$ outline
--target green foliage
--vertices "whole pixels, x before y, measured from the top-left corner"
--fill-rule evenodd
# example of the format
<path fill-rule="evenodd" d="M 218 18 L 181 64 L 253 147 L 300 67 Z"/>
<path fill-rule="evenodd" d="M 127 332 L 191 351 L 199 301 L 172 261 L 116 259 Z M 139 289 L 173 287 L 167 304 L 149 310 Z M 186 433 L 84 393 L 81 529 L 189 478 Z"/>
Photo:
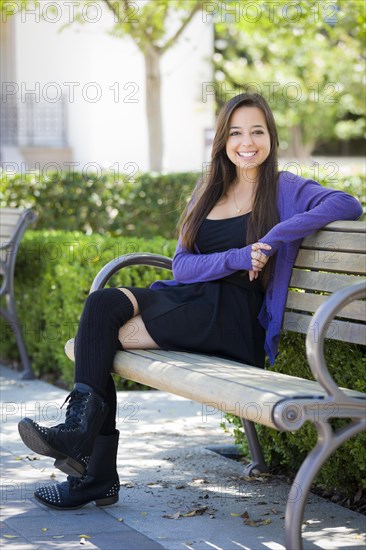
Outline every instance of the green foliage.
<path fill-rule="evenodd" d="M 60 382 L 70 388 L 73 382 L 74 364 L 65 356 L 64 347 L 67 340 L 75 336 L 83 305 L 95 276 L 106 263 L 119 256 L 127 253 L 150 252 L 172 257 L 175 249 L 176 240 L 169 241 L 161 237 L 151 240 L 116 238 L 94 235 L 89 237 L 80 233 L 55 231 L 27 231 L 23 238 L 17 259 L 15 285 L 16 306 L 26 345 L 34 371 L 39 376 L 47 375 L 48 379 Z M 171 271 L 145 266 L 132 266 L 122 270 L 111 279 L 111 286 L 126 286 L 147 287 L 155 280 L 172 278 Z M 0 357 L 19 359 L 13 334 L 9 326 L 1 319 Z M 119 385 L 120 389 L 127 389 L 136 385 L 123 380 Z"/>
<path fill-rule="evenodd" d="M 167 239 L 177 238 L 176 225 L 180 215 L 200 175 L 199 173 L 152 174 L 144 173 L 135 175 L 97 174 L 65 173 L 35 174 L 19 174 L 9 177 L 4 171 L 0 176 L 0 207 L 33 207 L 38 213 L 38 218 L 34 228 L 39 229 L 52 229 L 128 237 L 151 238 L 158 235 Z M 292 164 L 286 168 L 291 171 L 316 180 L 328 187 L 343 190 L 355 196 L 366 206 L 365 188 L 366 178 L 363 174 L 346 177 L 340 174 L 338 166 L 334 163 L 329 163 L 325 168 L 315 164 L 311 169 Z"/>
<path fill-rule="evenodd" d="M 130 36 L 142 52 L 145 52 L 147 48 L 152 46 L 158 50 L 163 52 L 170 48 L 176 41 L 177 37 L 188 24 L 194 15 L 200 9 L 202 2 L 198 0 L 152 0 L 137 4 L 132 3 L 128 6 L 124 0 L 115 1 L 106 3 L 113 13 L 115 23 L 110 34 L 120 37 Z M 179 28 L 175 32 L 171 33 L 171 29 L 176 27 L 170 23 L 172 18 L 176 17 L 179 22 Z"/>
<path fill-rule="evenodd" d="M 324 465 L 316 478 L 315 483 L 320 488 L 336 492 L 344 492 L 349 496 L 356 493 L 359 488 L 366 488 L 366 433 L 362 433 L 342 445 Z M 258 425 L 257 429 L 267 463 L 276 471 L 281 471 L 292 474 L 296 472 L 308 453 L 314 446 L 316 442 L 316 432 L 312 423 L 306 422 L 302 428 L 295 432 L 279 432 L 273 429 Z M 328 367 L 336 382 L 340 386 L 366 392 L 366 383 L 365 376 L 366 358 L 362 347 L 341 342 L 326 340 L 325 345 L 325 355 Z M 314 379 L 308 365 L 305 352 L 305 339 L 304 335 L 287 332 L 282 334 L 279 347 L 280 353 L 273 368 L 274 371 L 309 379 Z M 226 422 L 221 426 L 232 432 L 236 441 L 245 455 L 249 456 L 249 451 L 244 433 L 239 418 L 232 415 L 225 415 Z M 338 428 L 343 425 L 344 421 L 338 419 L 331 422 L 333 428 Z"/>
<path fill-rule="evenodd" d="M 34 227 L 38 229 L 55 229 L 124 236 L 152 238 L 157 234 L 168 239 L 176 239 L 176 224 L 194 186 L 199 177 L 199 173 L 185 173 L 152 175 L 145 173 L 134 176 L 123 174 L 84 174 L 77 172 L 70 173 L 30 174 L 19 174 L 9 177 L 4 171 L 0 177 L 0 207 L 33 207 L 40 214 Z"/>
<path fill-rule="evenodd" d="M 219 106 L 236 92 L 244 91 L 248 85 L 250 91 L 256 91 L 265 96 L 272 109 L 279 128 L 281 149 L 286 150 L 293 145 L 293 155 L 306 157 L 316 147 L 334 138 L 343 140 L 365 135 L 364 92 L 364 59 L 365 3 L 355 0 L 335 0 L 331 3 L 298 0 L 295 5 L 283 0 L 272 3 L 260 0 L 253 7 L 244 9 L 229 20 L 216 14 L 216 51 L 214 59 L 218 92 L 217 96 Z M 238 10 L 239 2 L 227 2 L 227 9 Z"/>

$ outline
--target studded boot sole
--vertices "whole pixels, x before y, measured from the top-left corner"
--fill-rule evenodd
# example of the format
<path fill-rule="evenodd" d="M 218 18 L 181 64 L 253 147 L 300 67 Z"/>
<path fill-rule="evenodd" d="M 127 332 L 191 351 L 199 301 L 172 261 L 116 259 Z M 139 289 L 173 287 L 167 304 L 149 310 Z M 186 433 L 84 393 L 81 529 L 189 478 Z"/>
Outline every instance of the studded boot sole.
<path fill-rule="evenodd" d="M 85 465 L 81 464 L 72 458 L 56 450 L 41 436 L 42 432 L 45 436 L 47 428 L 40 426 L 29 419 L 25 418 L 18 425 L 19 434 L 20 434 L 23 441 L 33 452 L 56 459 L 54 463 L 55 467 L 68 475 L 81 477 L 85 470 Z"/>
<path fill-rule="evenodd" d="M 95 440 L 108 412 L 108 404 L 89 386 L 82 383 L 76 383 L 73 390 L 65 400 L 69 402 L 66 411 L 65 422 L 53 427 L 43 427 L 30 418 L 23 418 L 18 425 L 19 433 L 23 441 L 32 451 L 55 459 L 55 466 L 68 475 L 79 477 L 83 475 L 93 450 Z"/>

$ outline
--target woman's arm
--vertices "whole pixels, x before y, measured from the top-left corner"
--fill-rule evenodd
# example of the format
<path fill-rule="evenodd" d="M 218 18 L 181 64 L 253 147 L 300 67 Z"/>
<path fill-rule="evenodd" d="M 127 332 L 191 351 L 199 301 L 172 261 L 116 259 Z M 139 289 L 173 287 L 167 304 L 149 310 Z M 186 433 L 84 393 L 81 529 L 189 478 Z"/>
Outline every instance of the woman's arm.
<path fill-rule="evenodd" d="M 303 180 L 292 184 L 287 182 L 280 192 L 279 208 L 285 210 L 285 201 L 290 201 L 293 215 L 277 224 L 265 235 L 258 241 L 268 243 L 272 247 L 268 255 L 274 254 L 282 244 L 301 239 L 309 235 L 335 220 L 348 220 L 357 219 L 362 213 L 362 208 L 357 199 L 344 192 L 326 188 L 312 180 Z"/>
<path fill-rule="evenodd" d="M 243 270 L 252 270 L 252 244 L 241 248 L 236 248 L 221 252 L 206 254 L 197 254 L 186 251 L 182 248 L 180 239 L 179 238 L 172 264 L 172 269 L 174 278 L 177 282 L 187 284 L 197 282 L 211 281 L 219 279 L 231 274 L 236 271 Z M 261 249 L 269 250 L 269 246 L 264 243 L 257 243 Z"/>

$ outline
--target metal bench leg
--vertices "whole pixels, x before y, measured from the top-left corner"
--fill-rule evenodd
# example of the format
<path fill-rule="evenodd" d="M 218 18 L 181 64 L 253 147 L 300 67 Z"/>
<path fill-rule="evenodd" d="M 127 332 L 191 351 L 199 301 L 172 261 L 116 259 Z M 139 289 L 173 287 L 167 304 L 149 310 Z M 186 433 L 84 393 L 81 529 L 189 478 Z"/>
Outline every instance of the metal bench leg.
<path fill-rule="evenodd" d="M 26 380 L 34 379 L 35 376 L 31 367 L 22 335 L 18 319 L 16 313 L 14 300 L 8 295 L 6 295 L 7 311 L 0 307 L 0 313 L 6 320 L 12 329 L 15 335 L 18 349 L 20 355 L 21 361 L 23 368 L 23 374 L 22 378 Z"/>
<path fill-rule="evenodd" d="M 366 419 L 354 421 L 334 432 L 332 428 L 328 423 L 322 422 L 314 422 L 318 435 L 318 442 L 301 466 L 292 485 L 289 495 L 286 508 L 285 527 L 286 550 L 303 550 L 301 531 L 306 500 L 313 481 L 323 464 L 333 453 L 342 444 L 356 434 L 366 429 Z"/>
<path fill-rule="evenodd" d="M 268 468 L 266 464 L 264 459 L 262 449 L 258 437 L 254 423 L 244 418 L 241 418 L 242 423 L 248 443 L 252 461 L 244 470 L 244 474 L 249 476 L 253 474 L 255 470 L 264 473 L 268 472 Z"/>

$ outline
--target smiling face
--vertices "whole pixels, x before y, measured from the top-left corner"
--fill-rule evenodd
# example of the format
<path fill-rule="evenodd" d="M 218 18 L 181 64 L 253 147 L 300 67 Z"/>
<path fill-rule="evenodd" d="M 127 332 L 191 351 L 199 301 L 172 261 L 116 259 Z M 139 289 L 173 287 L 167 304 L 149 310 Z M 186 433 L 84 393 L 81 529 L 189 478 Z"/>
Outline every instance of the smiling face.
<path fill-rule="evenodd" d="M 237 108 L 231 116 L 229 123 L 229 135 L 226 144 L 226 153 L 231 162 L 236 165 L 237 174 L 238 180 L 249 178 L 252 180 L 257 176 L 258 168 L 266 159 L 269 155 L 270 151 L 270 137 L 266 122 L 265 116 L 260 108 L 243 106 Z"/>

